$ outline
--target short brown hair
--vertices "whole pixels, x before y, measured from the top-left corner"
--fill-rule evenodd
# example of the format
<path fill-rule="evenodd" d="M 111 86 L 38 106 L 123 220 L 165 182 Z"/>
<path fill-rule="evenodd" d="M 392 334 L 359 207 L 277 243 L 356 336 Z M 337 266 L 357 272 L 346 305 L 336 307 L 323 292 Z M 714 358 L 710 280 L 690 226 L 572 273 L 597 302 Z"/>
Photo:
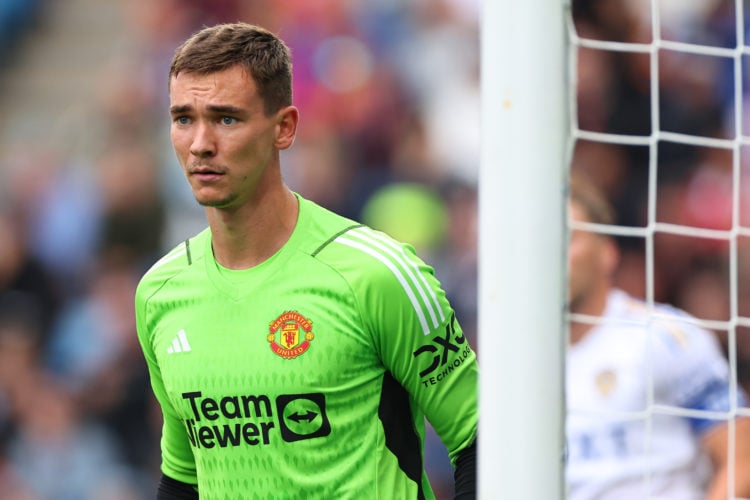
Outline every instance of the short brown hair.
<path fill-rule="evenodd" d="M 238 64 L 243 66 L 256 83 L 258 92 L 264 102 L 264 110 L 269 115 L 284 107 L 292 104 L 292 66 L 290 50 L 280 38 L 262 27 L 245 23 L 228 23 L 206 27 L 195 33 L 177 48 L 172 61 L 169 74 L 169 82 L 180 73 L 189 73 L 208 74 L 224 70 Z"/>
<path fill-rule="evenodd" d="M 571 173 L 569 187 L 569 198 L 571 202 L 576 203 L 584 210 L 588 219 L 594 223 L 611 225 L 615 223 L 615 213 L 614 209 L 602 192 L 598 187 L 582 173 L 573 170 Z"/>

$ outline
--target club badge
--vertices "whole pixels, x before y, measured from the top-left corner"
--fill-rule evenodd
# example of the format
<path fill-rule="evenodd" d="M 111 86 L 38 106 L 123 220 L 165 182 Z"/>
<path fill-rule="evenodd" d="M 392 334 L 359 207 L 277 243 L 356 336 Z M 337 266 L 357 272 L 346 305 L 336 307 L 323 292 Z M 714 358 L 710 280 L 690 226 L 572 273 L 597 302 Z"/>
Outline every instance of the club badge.
<path fill-rule="evenodd" d="M 267 337 L 272 351 L 279 356 L 286 359 L 290 359 L 295 358 L 307 351 L 314 336 L 312 329 L 312 321 L 295 311 L 286 311 L 269 324 L 269 330 L 270 332 Z"/>
<path fill-rule="evenodd" d="M 598 391 L 601 396 L 606 397 L 610 396 L 615 389 L 617 385 L 617 379 L 615 371 L 610 369 L 605 369 L 597 374 L 595 381 Z"/>

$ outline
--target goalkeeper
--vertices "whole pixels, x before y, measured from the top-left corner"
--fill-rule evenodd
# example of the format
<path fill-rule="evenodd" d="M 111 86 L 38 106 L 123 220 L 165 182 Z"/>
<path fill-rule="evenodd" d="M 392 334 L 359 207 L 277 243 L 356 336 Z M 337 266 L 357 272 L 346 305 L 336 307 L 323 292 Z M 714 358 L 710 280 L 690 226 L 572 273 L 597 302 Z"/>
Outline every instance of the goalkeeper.
<path fill-rule="evenodd" d="M 238 23 L 203 28 L 177 48 L 169 73 L 171 141 L 196 201 L 205 208 L 209 228 L 174 248 L 143 276 L 135 296 L 138 335 L 150 373 L 152 387 L 163 414 L 161 479 L 157 499 L 219 499 L 232 498 L 409 499 L 434 498 L 422 463 L 426 416 L 447 447 L 455 467 L 456 497 L 474 498 L 477 415 L 477 360 L 432 269 L 416 256 L 412 248 L 374 230 L 330 212 L 292 192 L 281 178 L 280 152 L 292 146 L 300 113 L 292 104 L 292 72 L 288 47 L 272 33 L 253 25 Z"/>
<path fill-rule="evenodd" d="M 570 500 L 651 498 L 689 500 L 694 499 L 724 500 L 735 496 L 750 497 L 750 419 L 735 418 L 734 455 L 730 457 L 730 430 L 727 418 L 733 418 L 734 403 L 747 405 L 742 392 L 734 402 L 730 390 L 730 370 L 713 334 L 697 326 L 694 319 L 678 309 L 658 304 L 652 310 L 643 302 L 614 287 L 613 277 L 618 261 L 618 250 L 612 238 L 604 234 L 576 229 L 572 233 L 569 249 L 570 280 L 569 287 L 570 312 L 599 318 L 595 325 L 571 321 L 566 383 L 568 408 L 567 431 L 568 453 L 567 476 Z M 573 176 L 569 207 L 571 219 L 578 222 L 612 224 L 614 220 L 612 210 L 600 192 L 582 177 Z M 728 496 L 729 480 L 733 475 L 736 487 L 734 494 Z M 674 408 L 693 410 L 690 414 L 674 412 Z M 736 466 L 730 475 L 730 464 Z"/>

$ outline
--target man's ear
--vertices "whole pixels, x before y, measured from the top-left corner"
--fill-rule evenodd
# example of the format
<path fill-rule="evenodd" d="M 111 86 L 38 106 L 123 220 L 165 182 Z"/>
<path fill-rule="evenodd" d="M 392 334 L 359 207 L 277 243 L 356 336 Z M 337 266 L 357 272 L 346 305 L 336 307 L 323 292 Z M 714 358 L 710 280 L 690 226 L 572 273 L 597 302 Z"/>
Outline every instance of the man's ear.
<path fill-rule="evenodd" d="M 275 146 L 280 150 L 288 149 L 293 143 L 296 136 L 296 131 L 299 118 L 299 112 L 297 108 L 293 106 L 287 106 L 280 109 L 276 114 L 276 129 Z"/>

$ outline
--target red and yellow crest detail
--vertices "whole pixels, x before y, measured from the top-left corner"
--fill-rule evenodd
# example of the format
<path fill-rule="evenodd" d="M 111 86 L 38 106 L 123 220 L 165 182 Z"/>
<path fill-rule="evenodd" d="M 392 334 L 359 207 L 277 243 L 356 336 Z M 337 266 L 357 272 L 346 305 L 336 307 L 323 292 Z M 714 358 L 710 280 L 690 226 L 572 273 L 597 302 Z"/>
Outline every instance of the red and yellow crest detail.
<path fill-rule="evenodd" d="M 292 359 L 302 354 L 309 348 L 310 344 L 314 337 L 312 330 L 312 322 L 304 316 L 295 311 L 289 311 L 284 313 L 270 323 L 267 339 L 273 352 L 286 359 Z"/>

